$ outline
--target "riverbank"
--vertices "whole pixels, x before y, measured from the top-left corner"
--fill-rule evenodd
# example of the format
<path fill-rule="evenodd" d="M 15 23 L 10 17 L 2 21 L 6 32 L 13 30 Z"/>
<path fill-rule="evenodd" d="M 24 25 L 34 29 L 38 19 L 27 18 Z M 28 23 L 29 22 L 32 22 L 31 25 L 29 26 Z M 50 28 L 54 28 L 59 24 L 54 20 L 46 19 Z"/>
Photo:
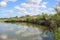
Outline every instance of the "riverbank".
<path fill-rule="evenodd" d="M 55 40 L 60 40 L 60 27 L 56 29 L 54 33 L 55 35 Z"/>
<path fill-rule="evenodd" d="M 27 15 L 22 17 L 15 17 L 9 18 L 4 22 L 23 22 L 36 24 L 45 26 L 54 27 L 56 26 L 55 22 L 52 20 L 50 20 L 50 18 L 46 18 L 48 17 L 48 14 L 47 17 L 46 16 L 45 14 L 43 15 L 31 16 Z M 53 23 L 53 24 L 52 25 L 52 23 Z"/>
<path fill-rule="evenodd" d="M 53 14 L 55 15 L 51 14 L 50 15 L 46 14 L 41 14 L 43 15 L 38 15 L 32 16 L 28 15 L 20 17 L 16 16 L 16 17 L 5 18 L 5 20 L 3 17 L 2 22 L 4 19 L 4 22 L 23 22 L 30 23 L 37 24 L 50 27 L 52 28 L 59 27 L 60 25 L 60 18 L 59 20 L 60 16 L 59 14 Z M 56 17 L 56 15 L 57 15 L 57 16 Z M 0 20 L 1 20 L 1 19 L 0 18 Z"/>

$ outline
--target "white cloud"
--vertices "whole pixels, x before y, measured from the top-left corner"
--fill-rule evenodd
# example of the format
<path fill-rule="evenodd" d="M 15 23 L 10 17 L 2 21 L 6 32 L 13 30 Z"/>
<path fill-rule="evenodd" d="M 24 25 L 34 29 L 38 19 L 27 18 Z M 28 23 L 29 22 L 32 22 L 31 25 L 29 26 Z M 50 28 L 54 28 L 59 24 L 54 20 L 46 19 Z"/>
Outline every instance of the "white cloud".
<path fill-rule="evenodd" d="M 13 13 L 13 10 L 5 10 L 5 12 Z"/>
<path fill-rule="evenodd" d="M 13 7 L 17 10 L 26 10 L 24 8 L 17 6 Z"/>
<path fill-rule="evenodd" d="M 3 1 L 1 1 L 0 4 L 0 6 L 4 7 L 7 6 L 7 2 Z"/>
<path fill-rule="evenodd" d="M 21 6 L 24 7 L 31 7 L 32 5 L 33 4 L 22 3 Z"/>
<path fill-rule="evenodd" d="M 19 5 L 14 7 L 15 9 L 21 11 L 19 12 L 27 15 L 36 15 L 41 13 L 41 11 L 40 10 L 44 8 L 46 8 L 46 6 L 47 2 L 40 2 L 43 0 L 28 0 L 24 3 L 22 3 Z M 41 3 L 42 3 L 42 4 L 41 5 Z"/>
<path fill-rule="evenodd" d="M 44 10 L 41 12 L 48 13 L 48 11 L 46 10 Z"/>
<path fill-rule="evenodd" d="M 0 2 L 0 6 L 2 7 L 6 7 L 8 3 L 7 2 L 11 1 L 12 2 L 16 2 L 18 0 L 4 0 Z"/>
<path fill-rule="evenodd" d="M 50 8 L 49 7 L 48 12 L 51 12 L 48 14 L 55 14 L 56 12 L 54 8 Z"/>
<path fill-rule="evenodd" d="M 47 8 L 46 7 L 47 2 L 43 2 L 41 6 L 39 7 L 43 8 Z"/>
<path fill-rule="evenodd" d="M 9 2 L 7 1 L 15 2 L 18 0 L 4 0 L 2 1 Z"/>
<path fill-rule="evenodd" d="M 53 8 L 49 8 L 50 11 L 51 9 L 51 11 L 55 9 Z"/>
<path fill-rule="evenodd" d="M 16 0 L 10 0 L 8 1 L 14 2 L 18 1 Z"/>
<path fill-rule="evenodd" d="M 16 11 L 17 10 L 20 10 L 20 7 L 19 6 L 15 6 Z"/>
<path fill-rule="evenodd" d="M 21 3 L 23 4 L 19 5 L 25 8 L 28 8 L 32 10 L 32 9 L 41 8 L 46 8 L 46 6 L 47 2 L 43 2 L 40 7 L 40 4 L 42 0 L 29 0 L 25 3 Z M 39 2 L 39 4 L 34 4 L 34 2 L 38 2 L 37 3 Z M 33 3 L 28 3 L 31 2 Z"/>
<path fill-rule="evenodd" d="M 41 8 L 46 8 L 46 5 L 41 5 Z"/>
<path fill-rule="evenodd" d="M 28 3 L 40 4 L 40 2 L 43 0 L 27 0 L 27 4 Z"/>
<path fill-rule="evenodd" d="M 21 11 L 21 13 L 28 15 L 32 14 L 26 11 Z"/>
<path fill-rule="evenodd" d="M 46 2 L 41 3 L 45 5 L 48 3 Z"/>

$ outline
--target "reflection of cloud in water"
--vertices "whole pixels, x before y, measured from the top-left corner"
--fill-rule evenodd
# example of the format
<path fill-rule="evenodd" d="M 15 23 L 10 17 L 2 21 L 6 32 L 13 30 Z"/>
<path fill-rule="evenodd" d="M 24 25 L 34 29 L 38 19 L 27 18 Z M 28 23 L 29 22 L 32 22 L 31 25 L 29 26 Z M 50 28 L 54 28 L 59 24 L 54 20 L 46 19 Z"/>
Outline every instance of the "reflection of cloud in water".
<path fill-rule="evenodd" d="M 18 40 L 14 38 L 15 39 L 6 39 L 9 40 Z"/>
<path fill-rule="evenodd" d="M 5 27 L 8 27 L 8 25 L 6 24 L 2 25 Z"/>
<path fill-rule="evenodd" d="M 21 40 L 19 39 L 26 40 L 42 40 L 42 37 L 39 35 L 42 35 L 42 30 L 39 30 L 39 29 L 35 27 L 29 26 L 25 25 L 27 26 L 20 25 L 10 24 L 6 25 L 8 24 L 4 24 L 2 23 L 0 30 L 1 31 L 2 30 L 1 34 L 4 33 L 2 34 L 7 34 L 7 35 L 0 35 L 0 38 L 3 40 Z M 8 36 L 8 39 L 7 37 Z"/>
<path fill-rule="evenodd" d="M 40 33 L 34 32 L 26 32 L 21 35 L 24 37 L 26 37 L 34 35 L 38 35 Z"/>
<path fill-rule="evenodd" d="M 3 39 L 7 39 L 7 35 L 3 35 L 5 34 L 1 35 L 0 34 L 0 38 Z"/>
<path fill-rule="evenodd" d="M 3 28 L 2 31 L 13 31 L 15 29 L 13 28 Z"/>
<path fill-rule="evenodd" d="M 21 36 L 25 37 L 29 36 L 34 35 L 42 34 L 42 31 L 40 30 L 38 30 L 38 28 L 26 27 L 22 27 L 21 29 L 16 31 L 15 34 L 16 34 L 20 35 L 18 34 L 22 33 Z"/>
<path fill-rule="evenodd" d="M 0 23 L 0 26 L 7 27 L 8 27 L 8 25 L 4 23 Z"/>
<path fill-rule="evenodd" d="M 44 34 L 43 34 L 42 38 L 43 36 L 43 40 L 54 40 L 54 36 L 52 32 L 48 32 Z"/>
<path fill-rule="evenodd" d="M 19 34 L 26 31 L 23 30 L 19 30 L 14 33 Z"/>

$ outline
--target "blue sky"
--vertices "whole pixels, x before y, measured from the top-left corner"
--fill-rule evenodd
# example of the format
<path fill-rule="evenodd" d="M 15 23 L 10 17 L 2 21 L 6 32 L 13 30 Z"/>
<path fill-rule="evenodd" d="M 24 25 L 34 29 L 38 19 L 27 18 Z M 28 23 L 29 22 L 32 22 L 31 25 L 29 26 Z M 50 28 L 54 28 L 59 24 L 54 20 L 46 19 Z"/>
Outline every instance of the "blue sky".
<path fill-rule="evenodd" d="M 53 7 L 55 7 L 55 6 L 57 2 L 56 0 L 0 0 L 0 18 L 3 17 L 3 18 L 6 17 L 11 17 L 18 16 L 31 15 L 37 15 L 42 13 L 43 12 L 48 13 L 49 12 L 54 13 L 50 10 L 54 10 Z"/>

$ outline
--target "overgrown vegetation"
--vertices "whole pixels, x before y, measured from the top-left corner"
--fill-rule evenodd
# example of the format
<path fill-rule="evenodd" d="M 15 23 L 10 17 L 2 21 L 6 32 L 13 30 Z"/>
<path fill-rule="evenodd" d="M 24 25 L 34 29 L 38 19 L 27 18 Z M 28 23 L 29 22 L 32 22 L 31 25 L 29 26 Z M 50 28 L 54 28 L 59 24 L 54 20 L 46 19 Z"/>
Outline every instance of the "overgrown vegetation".
<path fill-rule="evenodd" d="M 18 17 L 17 16 L 15 17 L 8 18 L 4 21 L 7 22 L 25 22 L 37 24 L 47 26 L 53 27 L 56 26 L 60 26 L 60 15 L 57 14 L 59 13 L 55 14 L 50 14 L 50 15 L 42 13 L 42 15 L 31 16 L 27 15 L 26 16 Z"/>

